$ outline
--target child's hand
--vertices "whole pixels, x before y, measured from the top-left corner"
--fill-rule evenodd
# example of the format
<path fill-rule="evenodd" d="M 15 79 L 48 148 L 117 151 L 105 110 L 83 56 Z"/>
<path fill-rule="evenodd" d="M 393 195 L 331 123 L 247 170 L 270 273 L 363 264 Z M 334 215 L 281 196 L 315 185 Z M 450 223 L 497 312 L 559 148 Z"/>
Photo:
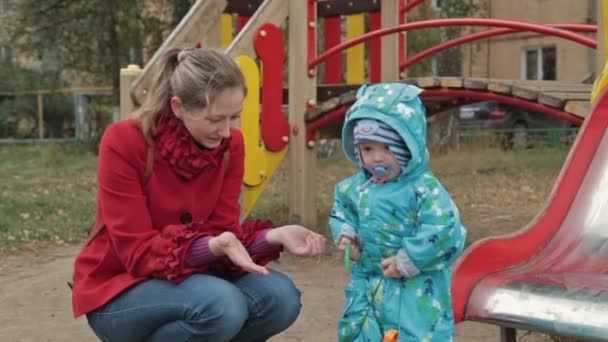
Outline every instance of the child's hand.
<path fill-rule="evenodd" d="M 344 237 L 341 237 L 338 243 L 338 249 L 344 251 L 346 245 L 350 245 L 350 256 L 351 260 L 357 260 L 360 256 L 360 250 L 358 244 L 353 240 L 347 237 L 343 236 Z"/>
<path fill-rule="evenodd" d="M 381 267 L 383 271 L 384 276 L 389 277 L 396 278 L 400 278 L 403 276 L 398 270 L 396 264 L 396 257 L 391 257 L 384 259 L 381 263 Z"/>

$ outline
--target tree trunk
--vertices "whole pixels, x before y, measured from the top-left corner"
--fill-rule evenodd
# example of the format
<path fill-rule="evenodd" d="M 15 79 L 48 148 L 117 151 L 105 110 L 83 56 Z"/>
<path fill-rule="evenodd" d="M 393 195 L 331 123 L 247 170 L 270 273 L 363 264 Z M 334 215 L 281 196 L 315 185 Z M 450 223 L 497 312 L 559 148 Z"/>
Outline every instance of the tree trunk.
<path fill-rule="evenodd" d="M 446 154 L 449 150 L 459 149 L 459 137 L 460 133 L 459 129 L 458 110 L 450 110 L 429 118 L 428 123 L 427 145 L 430 153 L 434 155 L 441 155 Z"/>
<path fill-rule="evenodd" d="M 109 42 L 111 46 L 111 52 L 112 50 L 111 59 L 112 89 L 113 119 L 116 122 L 116 117 L 119 111 L 120 91 L 120 58 L 119 54 L 120 48 L 118 30 L 118 5 L 116 0 L 107 0 L 108 20 L 108 24 Z"/>

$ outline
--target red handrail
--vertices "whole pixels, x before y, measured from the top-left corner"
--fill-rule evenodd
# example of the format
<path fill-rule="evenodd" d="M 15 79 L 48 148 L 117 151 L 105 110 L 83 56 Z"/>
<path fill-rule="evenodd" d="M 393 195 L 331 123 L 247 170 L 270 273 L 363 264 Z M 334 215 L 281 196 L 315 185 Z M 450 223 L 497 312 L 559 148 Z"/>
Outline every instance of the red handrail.
<path fill-rule="evenodd" d="M 399 65 L 400 69 L 406 68 L 415 63 L 429 56 L 444 50 L 455 46 L 490 37 L 513 33 L 517 33 L 523 31 L 518 29 L 501 28 L 499 29 L 494 29 L 475 33 L 444 42 L 440 44 L 419 53 L 404 61 Z M 577 32 L 597 32 L 597 26 L 588 24 L 547 24 L 546 26 Z"/>
<path fill-rule="evenodd" d="M 309 60 L 309 69 L 323 62 L 331 56 L 353 46 L 374 38 L 380 37 L 397 32 L 413 30 L 425 28 L 451 26 L 485 26 L 506 28 L 523 30 L 541 33 L 570 40 L 592 48 L 596 48 L 597 44 L 596 40 L 573 32 L 559 29 L 544 25 L 497 19 L 465 18 L 449 18 L 445 19 L 435 19 L 415 22 L 382 29 L 370 32 L 337 45 L 318 56 L 315 59 Z"/>

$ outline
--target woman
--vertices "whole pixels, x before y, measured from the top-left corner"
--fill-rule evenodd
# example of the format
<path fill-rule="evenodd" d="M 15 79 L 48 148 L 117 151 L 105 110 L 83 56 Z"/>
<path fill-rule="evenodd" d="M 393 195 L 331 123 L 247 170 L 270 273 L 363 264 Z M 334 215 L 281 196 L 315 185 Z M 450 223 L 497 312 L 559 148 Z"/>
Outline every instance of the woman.
<path fill-rule="evenodd" d="M 263 341 L 289 327 L 297 318 L 300 308 L 300 294 L 288 277 L 263 265 L 278 258 L 282 247 L 299 256 L 318 256 L 324 249 L 325 237 L 300 226 L 292 225 L 274 228 L 267 222 L 239 223 L 240 210 L 239 199 L 244 172 L 244 147 L 242 134 L 236 129 L 246 92 L 243 76 L 235 62 L 223 53 L 210 49 L 174 49 L 167 52 L 147 100 L 136 112 L 136 119 L 117 122 L 107 128 L 101 141 L 98 168 L 97 225 L 104 226 L 79 254 L 75 262 L 73 306 L 75 318 L 86 313 L 89 324 L 97 336 L 106 341 Z"/>

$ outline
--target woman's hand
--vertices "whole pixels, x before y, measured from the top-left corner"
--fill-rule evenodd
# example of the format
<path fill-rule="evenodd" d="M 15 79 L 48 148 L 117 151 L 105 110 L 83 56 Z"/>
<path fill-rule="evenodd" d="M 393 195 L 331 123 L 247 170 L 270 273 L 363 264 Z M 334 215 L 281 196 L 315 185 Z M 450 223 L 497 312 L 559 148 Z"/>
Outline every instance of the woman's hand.
<path fill-rule="evenodd" d="M 384 259 L 381 263 L 381 267 L 383 271 L 384 276 L 388 277 L 397 278 L 402 278 L 403 276 L 398 270 L 396 264 L 396 257 L 391 257 Z"/>
<path fill-rule="evenodd" d="M 342 236 L 339 241 L 337 246 L 339 250 L 344 251 L 346 247 L 346 245 L 350 245 L 350 259 L 354 261 L 354 260 L 358 260 L 360 256 L 360 249 L 358 244 L 353 240 L 352 239 L 345 236 Z"/>
<path fill-rule="evenodd" d="M 248 272 L 255 273 L 262 275 L 268 275 L 269 273 L 266 267 L 261 266 L 254 263 L 246 249 L 238 239 L 232 232 L 224 232 L 218 236 L 211 238 L 208 243 L 210 252 L 216 256 L 221 256 L 225 255 L 236 265 Z"/>
<path fill-rule="evenodd" d="M 281 245 L 294 255 L 303 256 L 316 256 L 321 254 L 325 250 L 326 239 L 323 235 L 316 233 L 304 227 L 297 225 L 287 225 L 270 230 L 266 235 L 266 239 L 270 244 Z"/>

